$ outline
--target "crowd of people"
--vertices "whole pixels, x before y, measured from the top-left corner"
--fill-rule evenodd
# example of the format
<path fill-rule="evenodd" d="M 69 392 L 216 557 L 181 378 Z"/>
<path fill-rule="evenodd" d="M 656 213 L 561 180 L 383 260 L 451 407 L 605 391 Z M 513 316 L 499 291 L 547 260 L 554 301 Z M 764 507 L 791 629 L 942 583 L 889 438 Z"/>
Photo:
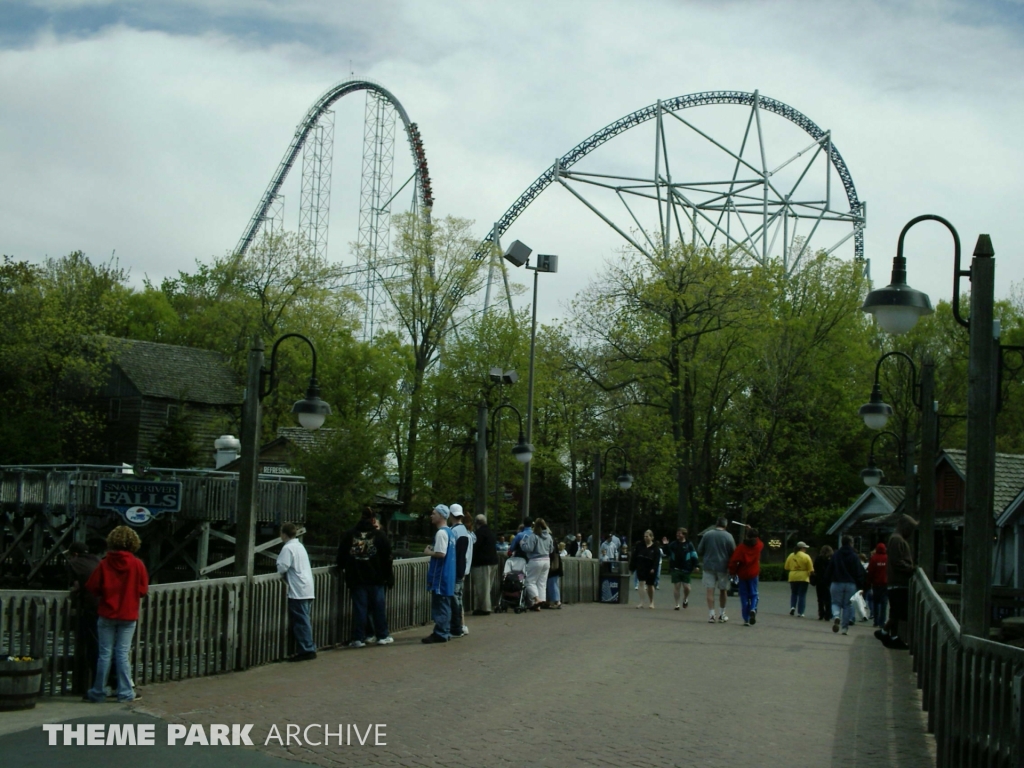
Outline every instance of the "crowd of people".
<path fill-rule="evenodd" d="M 466 637 L 464 579 L 472 574 L 474 615 L 485 616 L 493 612 L 491 589 L 501 553 L 506 553 L 506 568 L 519 564 L 525 574 L 524 609 L 561 609 L 562 558 L 592 558 L 592 547 L 580 534 L 557 543 L 544 519 L 526 520 L 509 542 L 490 528 L 484 515 L 468 518 L 459 504 L 439 504 L 430 512 L 434 541 L 424 549 L 429 558 L 426 587 L 431 596 L 432 631 L 421 642 L 431 644 Z M 808 587 L 815 586 L 819 620 L 831 621 L 832 632 L 846 634 L 856 620 L 854 606 L 861 599 L 876 628 L 875 636 L 890 648 L 905 649 L 899 623 L 907 619 L 909 582 L 915 568 L 909 542 L 917 522 L 903 514 L 887 544 L 878 543 L 870 555 L 856 553 L 852 536 L 843 536 L 838 550 L 824 545 L 812 561 L 806 542 L 800 541 L 784 563 L 790 589 L 790 616 L 805 617 Z M 134 529 L 119 525 L 107 535 L 107 554 L 101 559 L 76 542 L 65 552 L 78 621 L 77 634 L 89 667 L 80 677 L 93 681 L 84 698 L 103 702 L 110 691 L 106 681 L 113 668 L 119 702 L 137 699 L 128 658 L 142 597 L 148 593 L 149 580 L 145 565 L 135 555 L 142 543 Z M 730 586 L 737 585 L 744 627 L 757 625 L 762 544 L 756 529 L 746 525 L 738 546 L 723 516 L 695 548 L 685 527 L 677 529 L 675 539 L 657 541 L 651 529 L 632 548 L 611 532 L 598 547 L 601 561 L 627 561 L 639 594 L 636 607 L 653 609 L 664 559 L 668 560 L 676 611 L 688 608 L 693 574 L 700 563 L 710 623 L 727 623 L 726 605 Z M 387 625 L 386 590 L 394 585 L 392 546 L 372 509 L 365 509 L 356 525 L 341 536 L 336 563 L 350 594 L 353 608 L 350 647 L 393 644 Z M 287 585 L 289 625 L 297 651 L 289 660 L 302 661 L 317 658 L 310 617 L 315 591 L 311 564 L 293 523 L 285 523 L 279 531 L 283 543 L 276 566 Z"/>

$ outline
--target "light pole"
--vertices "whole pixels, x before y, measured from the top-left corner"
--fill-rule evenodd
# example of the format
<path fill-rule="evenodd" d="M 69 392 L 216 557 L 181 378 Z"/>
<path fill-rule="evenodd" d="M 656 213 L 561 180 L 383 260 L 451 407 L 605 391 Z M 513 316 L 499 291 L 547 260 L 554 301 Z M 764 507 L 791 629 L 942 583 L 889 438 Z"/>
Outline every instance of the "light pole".
<path fill-rule="evenodd" d="M 526 427 L 526 441 L 532 440 L 533 405 L 537 314 L 538 272 L 556 273 L 558 266 L 558 255 L 538 254 L 536 267 L 529 266 L 529 257 L 533 250 L 517 239 L 505 251 L 504 258 L 516 266 L 524 266 L 534 273 L 530 354 Z M 531 463 L 527 463 L 524 468 L 524 476 L 522 496 L 521 520 L 525 520 L 529 515 L 531 482 Z"/>
<path fill-rule="evenodd" d="M 931 579 L 934 573 L 934 517 L 935 471 L 938 425 L 937 404 L 934 400 L 934 363 L 928 357 L 922 366 L 920 379 L 912 357 L 902 352 L 894 351 L 882 355 L 876 363 L 875 377 L 869 402 L 859 408 L 859 413 L 868 428 L 878 430 L 884 429 L 893 411 L 892 407 L 883 401 L 879 381 L 881 364 L 891 356 L 905 360 L 911 367 L 910 388 L 914 405 L 920 409 L 920 428 L 921 442 L 920 461 L 916 474 L 914 463 L 914 442 L 905 428 L 902 440 L 905 475 L 905 492 L 904 509 L 907 514 L 919 520 L 919 564 Z M 868 466 L 860 475 L 867 485 L 877 485 L 868 481 L 874 476 L 870 471 L 873 465 Z"/>
<path fill-rule="evenodd" d="M 627 470 L 628 458 L 625 452 L 621 447 L 613 445 L 607 448 L 603 456 L 600 451 L 595 452 L 593 459 L 594 467 L 592 493 L 592 532 L 594 557 L 600 558 L 601 534 L 601 494 L 600 490 L 602 471 L 602 464 L 607 464 L 608 454 L 616 450 L 622 457 L 622 469 L 616 480 L 620 489 L 624 491 L 630 489 L 635 479 Z"/>
<path fill-rule="evenodd" d="M 519 378 L 515 370 L 505 371 L 497 367 L 492 367 L 489 371 L 490 385 L 486 384 L 481 392 L 481 398 L 477 408 L 477 416 L 475 466 L 474 515 L 486 515 L 487 504 L 488 438 L 489 395 L 491 387 L 495 384 L 514 384 Z"/>
<path fill-rule="evenodd" d="M 519 410 L 509 403 L 502 403 L 491 412 L 491 432 L 495 432 L 495 422 L 500 411 L 504 409 L 510 409 L 516 414 L 519 427 L 519 434 L 517 444 L 510 450 L 516 460 L 528 467 L 533 455 L 534 449 L 525 436 L 523 429 L 523 419 Z M 495 506 L 495 524 L 498 525 L 500 509 L 500 487 L 496 483 Z M 496 441 L 496 461 L 500 463 L 500 446 Z M 498 471 L 498 465 L 496 465 L 496 475 Z"/>
<path fill-rule="evenodd" d="M 258 460 L 261 426 L 261 401 L 277 387 L 277 350 L 282 341 L 289 338 L 299 338 L 309 346 L 312 352 L 312 370 L 305 399 L 295 402 L 291 410 L 296 415 L 301 426 L 308 430 L 318 429 L 331 412 L 330 406 L 321 399 L 316 373 L 317 357 L 315 348 L 310 340 L 301 334 L 289 333 L 279 338 L 272 347 L 270 371 L 264 367 L 264 345 L 259 336 L 255 337 L 249 354 L 245 396 L 241 428 L 241 456 L 237 512 L 235 569 L 237 574 L 251 579 L 254 571 L 254 539 L 258 500 Z"/>
<path fill-rule="evenodd" d="M 906 333 L 916 322 L 917 318 L 931 310 L 927 296 L 910 288 L 906 282 L 906 263 L 903 254 L 904 238 L 909 229 L 921 221 L 930 220 L 943 224 L 952 234 L 954 242 L 954 289 L 952 307 L 955 319 L 970 332 L 968 387 L 967 469 L 963 552 L 961 633 L 987 639 L 990 620 L 991 573 L 994 526 L 993 507 L 994 493 L 996 392 L 1000 374 L 999 361 L 1001 357 L 997 327 L 994 322 L 994 252 L 989 235 L 978 235 L 970 270 L 961 270 L 961 251 L 958 233 L 948 221 L 936 215 L 923 215 L 909 221 L 900 232 L 891 285 L 869 293 L 862 310 L 874 314 L 884 330 L 893 334 Z M 960 279 L 965 276 L 971 279 L 970 320 L 962 318 L 959 311 Z"/>
<path fill-rule="evenodd" d="M 497 367 L 492 367 L 489 372 L 490 381 L 499 386 L 499 401 L 505 402 L 503 388 L 504 384 L 514 384 L 520 378 L 515 370 L 504 371 Z M 501 454 L 499 449 L 496 453 L 495 480 L 495 491 L 494 518 L 497 522 L 500 518 L 500 508 L 502 499 L 500 474 Z M 495 434 L 494 444 L 499 447 L 501 443 L 501 419 L 497 420 L 496 430 L 493 415 L 491 425 L 491 431 Z"/>

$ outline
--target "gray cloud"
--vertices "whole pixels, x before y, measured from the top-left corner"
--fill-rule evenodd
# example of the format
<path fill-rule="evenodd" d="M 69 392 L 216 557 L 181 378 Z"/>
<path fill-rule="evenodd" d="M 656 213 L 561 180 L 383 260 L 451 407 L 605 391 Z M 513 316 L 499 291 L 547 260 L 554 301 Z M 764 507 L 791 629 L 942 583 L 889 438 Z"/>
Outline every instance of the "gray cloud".
<path fill-rule="evenodd" d="M 379 80 L 396 93 L 424 133 L 439 211 L 474 218 L 482 235 L 518 194 L 556 157 L 602 126 L 657 99 L 719 88 L 755 90 L 789 103 L 832 132 L 868 208 L 867 250 L 876 280 L 885 280 L 900 226 L 919 212 L 940 213 L 960 227 L 968 253 L 978 232 L 991 232 L 997 249 L 1001 289 L 1024 277 L 1024 265 L 1012 248 L 1024 238 L 1014 195 L 1022 163 L 1018 139 L 1023 65 L 1020 4 L 886 3 L 630 3 L 621 1 L 513 4 L 417 2 L 362 3 L 262 2 L 95 3 L 56 0 L 20 5 L 20 26 L 0 39 L 0 169 L 0 251 L 35 260 L 81 248 L 100 259 L 115 249 L 123 264 L 157 279 L 233 247 L 304 111 L 323 90 L 350 72 Z M 561 253 L 563 272 L 545 282 L 541 313 L 552 317 L 620 241 L 561 189 L 546 191 L 509 233 L 544 251 Z M 338 105 L 331 257 L 350 261 L 346 245 L 356 234 L 363 101 L 353 97 Z M 908 240 L 911 280 L 940 298 L 949 295 L 951 252 L 945 233 L 923 227 Z M 653 161 L 640 133 L 608 144 L 600 161 L 649 173 Z M 297 216 L 298 181 L 290 179 L 286 206 L 293 227 Z M 396 179 L 410 170 L 404 149 L 398 149 Z"/>

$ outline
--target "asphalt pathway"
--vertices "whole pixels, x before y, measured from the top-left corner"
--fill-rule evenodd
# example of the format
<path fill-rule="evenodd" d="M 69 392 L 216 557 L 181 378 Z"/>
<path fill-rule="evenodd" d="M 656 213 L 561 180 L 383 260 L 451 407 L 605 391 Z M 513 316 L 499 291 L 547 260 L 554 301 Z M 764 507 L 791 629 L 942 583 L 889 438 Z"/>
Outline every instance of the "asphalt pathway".
<path fill-rule="evenodd" d="M 0 763 L 6 768 L 29 766 L 195 766 L 199 768 L 279 768 L 299 761 L 324 766 L 760 766 L 933 767 L 934 739 L 927 734 L 908 654 L 884 649 L 865 624 L 852 628 L 848 636 L 832 633 L 827 622 L 789 617 L 786 584 L 762 584 L 762 604 L 756 627 L 743 627 L 735 599 L 730 599 L 729 623 L 709 625 L 706 608 L 692 600 L 689 610 L 673 611 L 669 584 L 656 594 L 656 610 L 592 604 L 567 606 L 561 611 L 469 617 L 470 636 L 444 645 L 421 645 L 426 628 L 397 634 L 393 646 L 325 651 L 313 662 L 268 665 L 245 672 L 143 687 L 143 698 L 131 706 L 50 701 L 27 713 L 0 713 Z M 42 723 L 153 723 L 156 746 L 48 746 Z M 208 738 L 212 724 L 251 724 L 252 747 L 203 745 L 165 744 L 168 727 L 199 724 Z M 332 743 L 323 745 L 324 724 L 335 734 Z"/>

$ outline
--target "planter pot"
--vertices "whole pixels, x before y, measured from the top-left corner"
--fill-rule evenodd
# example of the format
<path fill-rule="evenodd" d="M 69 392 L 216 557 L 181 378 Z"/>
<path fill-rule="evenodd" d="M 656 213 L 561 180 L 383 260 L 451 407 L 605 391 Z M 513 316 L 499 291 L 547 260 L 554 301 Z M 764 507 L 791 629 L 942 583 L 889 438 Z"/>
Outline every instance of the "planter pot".
<path fill-rule="evenodd" d="M 42 658 L 31 661 L 12 661 L 0 660 L 0 711 L 20 710 L 34 708 L 39 697 L 42 685 L 43 663 Z"/>

